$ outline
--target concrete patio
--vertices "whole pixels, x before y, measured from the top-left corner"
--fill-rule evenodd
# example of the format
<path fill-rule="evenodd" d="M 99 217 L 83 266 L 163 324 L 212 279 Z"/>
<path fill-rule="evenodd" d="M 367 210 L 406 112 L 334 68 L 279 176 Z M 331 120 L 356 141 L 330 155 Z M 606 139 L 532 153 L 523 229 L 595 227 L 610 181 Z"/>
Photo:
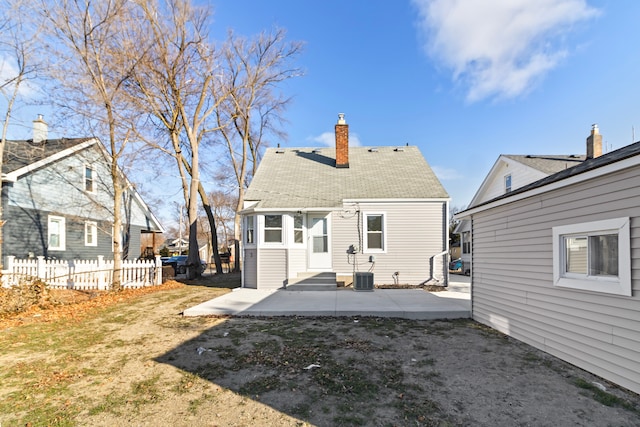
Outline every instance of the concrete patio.
<path fill-rule="evenodd" d="M 249 316 L 375 316 L 425 320 L 467 318 L 471 317 L 470 306 L 469 277 L 451 274 L 448 290 L 440 292 L 427 292 L 421 289 L 377 289 L 367 292 L 357 292 L 350 288 L 344 288 L 333 291 L 309 291 L 261 290 L 238 288 L 227 294 L 185 310 L 182 314 L 189 316 L 222 315 Z"/>

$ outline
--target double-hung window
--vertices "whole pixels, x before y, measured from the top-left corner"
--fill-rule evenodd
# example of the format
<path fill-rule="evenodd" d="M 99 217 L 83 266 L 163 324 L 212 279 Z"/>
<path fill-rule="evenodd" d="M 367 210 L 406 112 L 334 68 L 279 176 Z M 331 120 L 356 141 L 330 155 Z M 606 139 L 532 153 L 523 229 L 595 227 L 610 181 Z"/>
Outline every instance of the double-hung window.
<path fill-rule="evenodd" d="M 630 241 L 629 218 L 618 218 L 607 220 L 553 227 L 553 247 L 554 281 L 555 286 L 631 296 L 630 263 Z"/>
<path fill-rule="evenodd" d="M 253 216 L 246 216 L 245 219 L 245 243 L 248 244 L 255 244 L 254 229 L 255 231 L 255 217 Z"/>
<path fill-rule="evenodd" d="M 65 224 L 65 218 L 63 217 L 50 215 L 48 218 L 48 226 L 47 230 L 48 236 L 48 250 L 53 250 L 64 251 L 66 248 L 65 233 L 66 235 Z"/>
<path fill-rule="evenodd" d="M 381 213 L 364 213 L 364 221 L 366 229 L 365 236 L 365 250 L 368 252 L 384 252 L 386 243 L 385 234 L 385 216 Z"/>
<path fill-rule="evenodd" d="M 293 219 L 294 225 L 293 223 L 294 235 L 294 244 L 300 244 L 304 243 L 303 217 L 303 214 L 294 214 Z"/>
<path fill-rule="evenodd" d="M 93 221 L 86 221 L 85 224 L 85 246 L 97 246 L 97 223 Z"/>
<path fill-rule="evenodd" d="M 282 243 L 282 215 L 264 215 L 264 243 Z"/>
<path fill-rule="evenodd" d="M 94 170 L 93 168 L 89 166 L 85 166 L 84 183 L 85 191 L 92 193 L 95 191 L 94 182 Z"/>
<path fill-rule="evenodd" d="M 462 249 L 462 253 L 465 254 L 470 254 L 471 252 L 471 233 L 468 231 L 466 231 L 462 233 L 462 245 L 463 245 Z"/>

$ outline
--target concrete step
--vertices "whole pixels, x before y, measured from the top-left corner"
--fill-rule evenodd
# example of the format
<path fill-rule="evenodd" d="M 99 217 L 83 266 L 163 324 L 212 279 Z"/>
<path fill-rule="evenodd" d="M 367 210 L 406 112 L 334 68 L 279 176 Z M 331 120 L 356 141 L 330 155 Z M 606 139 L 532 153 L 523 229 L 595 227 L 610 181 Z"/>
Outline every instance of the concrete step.
<path fill-rule="evenodd" d="M 308 272 L 304 273 L 299 273 L 296 278 L 289 279 L 289 280 L 286 286 L 286 290 L 297 291 L 322 291 L 326 290 L 328 291 L 337 289 L 336 274 L 329 272 Z"/>

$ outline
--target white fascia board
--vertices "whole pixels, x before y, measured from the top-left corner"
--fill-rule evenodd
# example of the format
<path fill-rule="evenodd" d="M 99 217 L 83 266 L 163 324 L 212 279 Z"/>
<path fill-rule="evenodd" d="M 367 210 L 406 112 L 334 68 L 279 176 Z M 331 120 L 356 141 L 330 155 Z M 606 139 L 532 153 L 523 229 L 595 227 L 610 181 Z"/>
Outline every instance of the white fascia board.
<path fill-rule="evenodd" d="M 260 213 L 266 213 L 281 212 L 285 213 L 290 212 L 300 212 L 304 213 L 311 212 L 323 212 L 340 211 L 342 210 L 342 206 L 338 207 L 319 207 L 315 208 L 311 207 L 299 208 L 251 208 L 245 209 L 240 212 L 241 214 Z"/>
<path fill-rule="evenodd" d="M 492 167 L 485 177 L 483 181 L 474 195 L 470 202 L 468 206 L 473 206 L 478 198 L 488 185 L 490 179 L 494 174 L 498 167 L 501 161 L 505 162 L 510 159 L 504 158 L 504 155 L 499 155 L 498 159 L 497 159 Z"/>
<path fill-rule="evenodd" d="M 97 138 L 92 138 L 82 143 L 56 153 L 50 156 L 6 174 L 7 178 L 6 181 L 13 182 L 17 181 L 22 176 L 55 161 L 69 156 L 74 153 L 89 147 L 99 142 Z M 2 181 L 5 181 L 4 176 Z"/>
<path fill-rule="evenodd" d="M 390 199 L 386 198 L 384 199 L 344 199 L 342 203 L 404 203 L 427 202 L 450 202 L 452 198 L 408 198 Z"/>
<path fill-rule="evenodd" d="M 640 154 L 632 157 L 588 171 L 539 187 L 511 196 L 474 208 L 469 209 L 454 215 L 454 219 L 458 220 L 468 218 L 474 214 L 511 203 L 558 189 L 603 176 L 629 168 L 640 165 Z"/>

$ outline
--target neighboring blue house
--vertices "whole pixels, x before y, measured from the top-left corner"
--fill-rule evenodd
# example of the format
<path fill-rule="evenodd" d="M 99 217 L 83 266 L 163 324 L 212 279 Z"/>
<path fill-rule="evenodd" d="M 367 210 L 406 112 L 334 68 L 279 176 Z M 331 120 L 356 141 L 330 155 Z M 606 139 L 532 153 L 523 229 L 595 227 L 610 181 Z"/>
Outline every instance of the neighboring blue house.
<path fill-rule="evenodd" d="M 4 152 L 2 170 L 2 203 L 4 224 L 3 228 L 2 255 L 20 258 L 42 257 L 65 260 L 82 259 L 95 259 L 98 254 L 113 260 L 112 238 L 113 208 L 112 187 L 108 154 L 104 146 L 97 138 L 47 139 L 47 125 L 40 116 L 34 122 L 34 138 L 29 140 L 7 141 Z M 163 228 L 131 184 L 126 187 L 123 206 L 123 257 L 128 260 L 140 257 L 141 250 L 140 239 L 141 233 L 162 233 Z"/>
<path fill-rule="evenodd" d="M 366 280 L 372 272 L 375 284 L 447 284 L 448 231 L 448 214 L 449 196 L 416 146 L 349 147 L 348 126 L 341 114 L 335 128 L 336 148 L 274 148 L 267 150 L 245 196 L 243 215 L 243 287 L 266 289 L 335 289 L 338 281 L 349 285 L 357 276 Z M 361 283 L 364 288 L 373 283 Z"/>

